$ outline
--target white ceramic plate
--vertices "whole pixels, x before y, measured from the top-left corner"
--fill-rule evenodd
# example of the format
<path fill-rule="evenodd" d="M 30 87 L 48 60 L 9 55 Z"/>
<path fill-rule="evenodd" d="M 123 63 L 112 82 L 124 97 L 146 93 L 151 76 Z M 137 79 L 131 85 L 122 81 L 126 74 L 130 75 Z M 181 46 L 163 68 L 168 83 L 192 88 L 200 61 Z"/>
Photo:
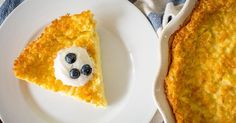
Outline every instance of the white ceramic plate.
<path fill-rule="evenodd" d="M 0 28 L 0 114 L 3 120 L 7 123 L 38 123 L 47 122 L 51 123 L 55 122 L 74 123 L 146 123 L 150 121 L 156 110 L 154 98 L 153 86 L 160 66 L 158 50 L 160 48 L 157 42 L 158 40 L 153 29 L 147 20 L 138 9 L 126 0 L 69 0 L 26 0 L 12 12 L 10 16 L 5 21 Z M 12 65 L 14 60 L 29 41 L 36 38 L 45 26 L 54 19 L 67 13 L 78 13 L 89 8 L 95 15 L 98 25 L 97 29 L 101 37 L 102 63 L 106 97 L 108 101 L 108 106 L 106 109 L 96 108 L 89 104 L 86 104 L 80 101 L 48 91 L 34 85 L 28 84 L 15 78 L 12 71 Z"/>

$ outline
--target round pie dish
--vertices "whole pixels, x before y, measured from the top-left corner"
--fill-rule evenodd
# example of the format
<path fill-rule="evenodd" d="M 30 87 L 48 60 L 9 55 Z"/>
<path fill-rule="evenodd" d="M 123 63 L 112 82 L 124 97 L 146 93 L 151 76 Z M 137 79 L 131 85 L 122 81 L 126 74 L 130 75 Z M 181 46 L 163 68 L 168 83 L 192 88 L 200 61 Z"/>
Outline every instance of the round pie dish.
<path fill-rule="evenodd" d="M 183 7 L 175 17 L 165 26 L 160 34 L 160 36 L 159 43 L 161 47 L 160 51 L 161 55 L 161 67 L 154 87 L 155 97 L 157 105 L 157 106 L 163 118 L 165 123 L 173 123 L 175 122 L 175 118 L 172 112 L 172 110 L 167 99 L 165 91 L 165 78 L 168 71 L 168 68 L 170 63 L 169 58 L 171 38 L 172 34 L 180 28 L 184 23 L 188 21 L 188 18 L 194 8 L 197 3 L 197 0 L 186 0 L 186 1 Z"/>

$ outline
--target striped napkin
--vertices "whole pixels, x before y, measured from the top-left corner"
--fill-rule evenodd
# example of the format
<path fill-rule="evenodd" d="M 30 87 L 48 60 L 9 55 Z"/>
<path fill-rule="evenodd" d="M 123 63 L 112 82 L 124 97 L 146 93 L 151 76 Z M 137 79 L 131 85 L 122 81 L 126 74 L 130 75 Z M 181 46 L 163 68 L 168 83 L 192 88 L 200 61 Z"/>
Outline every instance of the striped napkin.
<path fill-rule="evenodd" d="M 181 9 L 182 8 L 184 3 L 185 3 L 185 0 L 128 0 L 132 3 L 137 7 L 139 8 L 141 12 L 145 15 L 150 22 L 150 23 L 153 27 L 159 37 L 162 30 L 171 20 L 175 19 L 175 17 Z M 0 4 L 0 25 L 11 11 L 23 1 L 23 0 L 0 0 L 0 2 L 1 4 L 1 1 L 5 1 L 4 2 L 2 5 Z M 157 111 L 152 120 L 151 123 L 164 123 L 164 122 L 159 112 L 160 111 Z M 1 119 L 0 122 L 1 123 Z"/>

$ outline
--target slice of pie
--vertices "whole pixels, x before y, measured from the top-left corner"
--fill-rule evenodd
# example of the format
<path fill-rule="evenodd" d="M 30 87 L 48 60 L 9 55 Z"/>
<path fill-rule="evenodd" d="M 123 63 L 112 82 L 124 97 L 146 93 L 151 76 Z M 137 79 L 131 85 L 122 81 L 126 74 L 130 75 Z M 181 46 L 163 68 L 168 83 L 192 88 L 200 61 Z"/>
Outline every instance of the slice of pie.
<path fill-rule="evenodd" d="M 177 123 L 236 123 L 236 0 L 198 0 L 198 4 L 190 16 L 189 21 L 176 32 L 173 36 L 173 40 L 171 46 L 171 62 L 168 74 L 165 81 L 167 97 L 173 110 Z"/>
<path fill-rule="evenodd" d="M 43 32 L 39 38 L 29 43 L 25 48 L 20 54 L 18 58 L 15 60 L 13 70 L 17 78 L 24 80 L 30 83 L 33 83 L 45 89 L 50 90 L 56 92 L 61 92 L 67 95 L 101 107 L 105 107 L 107 104 L 104 93 L 103 81 L 101 68 L 99 39 L 95 29 L 96 24 L 93 18 L 93 14 L 89 11 L 85 11 L 80 14 L 71 15 L 67 15 L 63 16 L 58 19 L 54 20 L 49 26 L 45 28 Z M 80 64 L 85 63 L 90 60 L 91 61 L 87 64 L 82 65 Z"/>

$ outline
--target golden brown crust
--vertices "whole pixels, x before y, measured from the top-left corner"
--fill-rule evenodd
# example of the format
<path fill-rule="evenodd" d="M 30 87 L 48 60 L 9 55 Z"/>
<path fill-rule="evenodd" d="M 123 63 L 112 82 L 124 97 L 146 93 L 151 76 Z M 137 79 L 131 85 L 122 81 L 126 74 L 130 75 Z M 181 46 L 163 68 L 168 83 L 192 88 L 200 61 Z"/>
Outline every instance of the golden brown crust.
<path fill-rule="evenodd" d="M 67 15 L 63 16 L 59 19 L 54 20 L 51 25 L 46 28 L 40 37 L 34 41 L 30 42 L 19 56 L 15 61 L 13 70 L 17 78 L 22 79 L 27 81 L 38 85 L 46 89 L 51 90 L 55 92 L 62 92 L 67 95 L 77 98 L 96 105 L 97 106 L 106 106 L 106 100 L 104 94 L 102 76 L 100 64 L 100 58 L 98 46 L 99 42 L 95 29 L 95 22 L 93 19 L 93 14 L 89 11 L 85 11 L 80 14 L 71 15 Z M 88 52 L 90 56 L 93 60 L 95 64 L 95 71 L 93 75 L 93 79 L 91 80 L 85 85 L 81 87 L 75 87 L 63 85 L 61 81 L 56 79 L 54 75 L 54 67 L 53 69 L 54 60 L 58 51 L 63 48 L 71 47 L 72 46 L 77 46 L 85 48 Z"/>
<path fill-rule="evenodd" d="M 199 4 L 194 10 L 188 23 L 180 28 L 173 36 L 173 40 L 171 44 L 171 62 L 165 82 L 166 94 L 175 115 L 176 121 L 179 123 L 196 123 L 200 122 L 207 123 L 219 123 L 223 122 L 232 123 L 236 121 L 236 53 L 236 0 L 199 0 Z"/>

